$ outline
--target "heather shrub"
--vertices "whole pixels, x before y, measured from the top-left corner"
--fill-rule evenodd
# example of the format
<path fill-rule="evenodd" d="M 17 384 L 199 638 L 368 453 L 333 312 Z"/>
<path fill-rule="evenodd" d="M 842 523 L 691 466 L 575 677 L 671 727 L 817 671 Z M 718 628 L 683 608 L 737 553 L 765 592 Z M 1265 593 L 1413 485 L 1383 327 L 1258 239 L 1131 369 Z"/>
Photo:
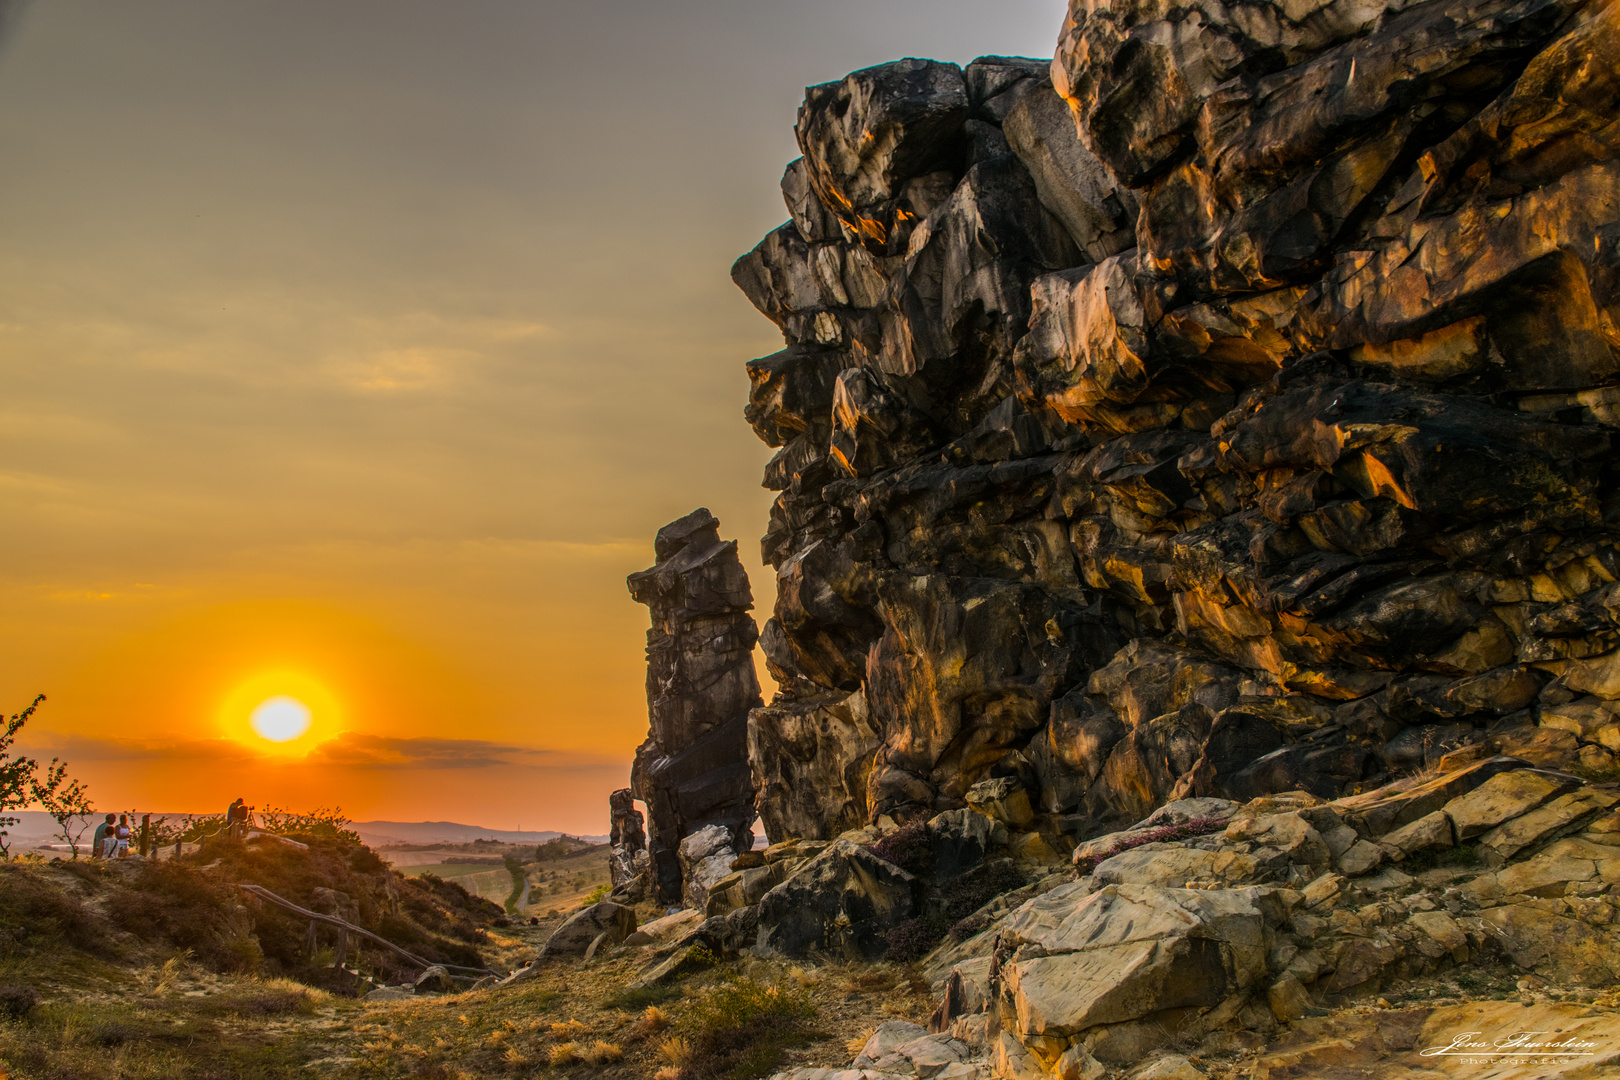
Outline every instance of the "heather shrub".
<path fill-rule="evenodd" d="M 933 852 L 925 821 L 917 820 L 901 827 L 868 846 L 868 850 L 879 857 L 913 874 L 924 874 L 932 867 Z"/>
<path fill-rule="evenodd" d="M 37 1006 L 38 998 L 34 990 L 28 986 L 16 985 L 0 986 L 0 1016 L 14 1021 L 23 1019 Z"/>

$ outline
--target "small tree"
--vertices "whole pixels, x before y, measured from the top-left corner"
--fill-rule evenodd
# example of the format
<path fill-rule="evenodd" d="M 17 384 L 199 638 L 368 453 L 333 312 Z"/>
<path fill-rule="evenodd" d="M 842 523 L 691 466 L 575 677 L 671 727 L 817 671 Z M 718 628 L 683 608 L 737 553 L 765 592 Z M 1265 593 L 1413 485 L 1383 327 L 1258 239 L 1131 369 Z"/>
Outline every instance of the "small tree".
<path fill-rule="evenodd" d="M 19 823 L 21 819 L 8 815 L 8 811 L 20 809 L 31 801 L 37 761 L 26 757 L 12 755 L 12 747 L 17 735 L 46 696 L 40 693 L 23 711 L 8 718 L 0 729 L 0 859 L 9 859 L 8 830 Z"/>
<path fill-rule="evenodd" d="M 67 764 L 54 758 L 43 771 L 43 778 L 36 776 L 31 781 L 32 797 L 58 824 L 58 833 L 72 850 L 72 858 L 76 860 L 79 853 L 79 840 L 90 825 L 87 815 L 92 813 L 93 809 L 82 782 L 76 779 L 69 781 L 66 774 Z"/>

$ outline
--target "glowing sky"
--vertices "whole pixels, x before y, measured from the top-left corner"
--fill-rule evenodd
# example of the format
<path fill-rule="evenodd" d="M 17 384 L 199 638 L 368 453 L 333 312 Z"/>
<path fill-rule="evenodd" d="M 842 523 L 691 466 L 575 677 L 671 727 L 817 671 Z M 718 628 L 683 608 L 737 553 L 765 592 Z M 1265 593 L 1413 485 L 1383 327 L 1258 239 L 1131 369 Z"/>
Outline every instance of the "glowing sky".
<path fill-rule="evenodd" d="M 28 732 L 32 752 L 67 756 L 100 807 L 219 812 L 232 797 L 301 807 L 341 803 L 350 816 L 605 832 L 607 799 L 646 730 L 642 650 L 647 614 L 626 595 L 624 576 L 649 564 L 656 527 L 703 504 L 738 538 L 763 610 L 772 592 L 757 552 L 770 498 L 757 484 L 769 452 L 742 422 L 746 359 L 779 349 L 781 339 L 729 283 L 729 263 L 787 217 L 776 189 L 803 86 L 901 56 L 1051 55 L 1062 0 L 756 0 L 598 3 L 303 0 L 109 3 L 53 0 L 24 9 L 0 55 L 0 708 L 15 713 L 38 691 L 51 697 Z M 309 733 L 279 745 L 253 734 L 251 710 L 280 694 L 310 708 Z"/>

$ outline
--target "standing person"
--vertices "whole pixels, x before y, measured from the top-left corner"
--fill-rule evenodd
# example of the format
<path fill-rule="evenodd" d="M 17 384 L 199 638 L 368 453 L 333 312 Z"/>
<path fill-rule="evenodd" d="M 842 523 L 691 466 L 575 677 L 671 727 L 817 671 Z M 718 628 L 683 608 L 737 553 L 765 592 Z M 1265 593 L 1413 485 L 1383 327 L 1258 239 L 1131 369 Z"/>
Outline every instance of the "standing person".
<path fill-rule="evenodd" d="M 111 859 L 115 852 L 117 840 L 114 814 L 109 813 L 105 817 L 104 827 L 101 831 L 102 838 L 101 845 L 101 857 L 105 859 Z"/>
<path fill-rule="evenodd" d="M 98 823 L 94 832 L 91 847 L 91 858 L 101 858 L 103 854 L 104 843 L 114 822 L 114 815 L 108 814 L 103 822 Z"/>
<path fill-rule="evenodd" d="M 129 853 L 130 840 L 132 835 L 128 815 L 119 815 L 116 827 L 114 831 L 116 857 L 120 859 L 127 858 Z"/>
<path fill-rule="evenodd" d="M 225 823 L 225 834 L 229 837 L 237 836 L 237 823 L 245 814 L 243 797 L 238 796 L 234 802 L 227 808 Z"/>

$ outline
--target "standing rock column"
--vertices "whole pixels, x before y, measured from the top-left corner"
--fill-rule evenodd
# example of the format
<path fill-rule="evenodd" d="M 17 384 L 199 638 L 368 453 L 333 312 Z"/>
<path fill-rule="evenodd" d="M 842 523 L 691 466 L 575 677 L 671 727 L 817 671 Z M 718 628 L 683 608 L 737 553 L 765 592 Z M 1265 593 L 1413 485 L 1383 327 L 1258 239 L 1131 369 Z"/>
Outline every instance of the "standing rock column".
<path fill-rule="evenodd" d="M 648 671 L 649 737 L 636 753 L 630 790 L 648 806 L 648 839 L 654 887 L 660 902 L 680 903 L 684 889 L 678 851 L 682 838 L 708 825 L 720 825 L 731 832 L 733 850 L 746 851 L 753 845 L 754 795 L 747 757 L 747 723 L 750 710 L 762 704 L 752 653 L 759 633 L 751 615 L 752 592 L 734 541 L 720 541 L 718 520 L 703 507 L 659 530 L 655 543 L 656 565 L 627 579 L 632 598 L 650 608 L 652 621 L 647 644 Z"/>
<path fill-rule="evenodd" d="M 628 788 L 614 791 L 610 796 L 611 823 L 609 869 L 614 898 L 634 904 L 643 898 L 647 887 L 650 867 L 643 815 L 633 807 L 634 793 Z"/>

